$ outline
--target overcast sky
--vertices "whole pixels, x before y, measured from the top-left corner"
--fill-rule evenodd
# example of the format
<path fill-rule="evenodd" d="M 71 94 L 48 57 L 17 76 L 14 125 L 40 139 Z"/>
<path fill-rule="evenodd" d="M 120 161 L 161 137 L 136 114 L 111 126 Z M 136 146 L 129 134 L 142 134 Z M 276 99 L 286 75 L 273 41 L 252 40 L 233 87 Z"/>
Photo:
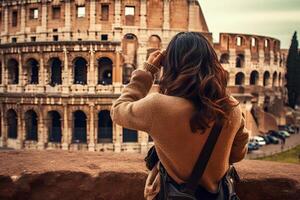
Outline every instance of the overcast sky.
<path fill-rule="evenodd" d="M 210 32 L 213 32 L 214 41 L 219 41 L 219 32 L 227 32 L 240 33 L 264 35 L 277 38 L 281 40 L 281 48 L 289 48 L 292 36 L 296 29 L 298 33 L 298 38 L 300 41 L 300 0 L 223 0 L 197 0 L 199 1 L 205 16 Z"/>

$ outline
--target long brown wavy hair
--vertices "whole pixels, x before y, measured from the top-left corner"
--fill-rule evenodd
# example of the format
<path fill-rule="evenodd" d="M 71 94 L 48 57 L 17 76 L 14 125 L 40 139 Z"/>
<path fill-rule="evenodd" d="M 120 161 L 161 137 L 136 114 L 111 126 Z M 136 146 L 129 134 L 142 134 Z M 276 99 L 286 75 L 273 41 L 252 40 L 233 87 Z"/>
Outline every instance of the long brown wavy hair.
<path fill-rule="evenodd" d="M 226 90 L 228 79 L 228 73 L 221 65 L 213 48 L 210 43 L 202 34 L 195 32 L 181 32 L 173 37 L 166 50 L 166 56 L 162 61 L 163 73 L 159 83 L 160 92 L 167 95 L 181 97 L 190 100 L 196 108 L 190 120 L 190 125 L 192 132 L 196 132 L 198 130 L 204 130 L 208 128 L 210 123 L 215 120 L 217 116 L 222 116 L 226 118 L 227 114 L 231 111 L 233 107 L 237 105 L 233 100 L 231 100 Z"/>

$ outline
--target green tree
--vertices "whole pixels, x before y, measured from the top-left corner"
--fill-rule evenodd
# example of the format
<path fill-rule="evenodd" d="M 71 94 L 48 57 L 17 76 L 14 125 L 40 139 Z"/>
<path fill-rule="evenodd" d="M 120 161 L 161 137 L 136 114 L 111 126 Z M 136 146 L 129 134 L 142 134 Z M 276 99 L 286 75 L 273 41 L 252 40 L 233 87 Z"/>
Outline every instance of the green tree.
<path fill-rule="evenodd" d="M 287 86 L 286 84 L 288 91 L 288 102 L 290 107 L 295 108 L 295 106 L 299 97 L 300 93 L 300 62 L 298 48 L 297 32 L 295 32 L 293 36 L 287 59 Z"/>

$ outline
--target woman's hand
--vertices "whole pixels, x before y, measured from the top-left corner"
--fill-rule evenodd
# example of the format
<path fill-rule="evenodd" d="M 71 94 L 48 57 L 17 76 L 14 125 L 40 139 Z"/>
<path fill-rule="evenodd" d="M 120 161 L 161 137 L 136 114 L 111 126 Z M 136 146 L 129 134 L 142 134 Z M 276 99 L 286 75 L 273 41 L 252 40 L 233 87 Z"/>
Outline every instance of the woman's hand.
<path fill-rule="evenodd" d="M 147 63 L 151 64 L 157 67 L 158 68 L 162 67 L 161 66 L 161 62 L 165 55 L 165 50 L 161 51 L 159 50 L 155 50 L 157 51 L 152 52 L 149 56 L 147 60 Z"/>

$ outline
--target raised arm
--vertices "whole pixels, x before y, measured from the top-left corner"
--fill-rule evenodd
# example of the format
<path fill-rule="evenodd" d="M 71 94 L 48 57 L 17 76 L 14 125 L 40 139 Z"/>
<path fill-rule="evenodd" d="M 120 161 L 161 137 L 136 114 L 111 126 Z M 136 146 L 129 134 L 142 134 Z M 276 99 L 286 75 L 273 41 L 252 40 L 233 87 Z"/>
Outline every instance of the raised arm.
<path fill-rule="evenodd" d="M 151 88 L 153 82 L 153 78 L 151 73 L 147 71 L 139 70 L 134 70 L 130 82 L 123 90 L 121 96 L 116 100 L 112 106 L 111 110 L 111 114 L 112 120 L 118 124 L 127 128 L 140 130 L 145 131 L 149 131 L 152 125 L 153 107 L 154 102 L 155 102 L 153 94 L 146 96 Z"/>
<path fill-rule="evenodd" d="M 111 111 L 111 116 L 113 121 L 122 126 L 127 128 L 145 131 L 149 132 L 151 128 L 154 109 L 155 103 L 155 98 L 157 93 L 151 94 L 147 96 L 151 87 L 153 83 L 153 79 L 154 75 L 159 69 L 160 60 L 163 55 L 160 51 L 156 51 L 149 55 L 148 61 L 144 63 L 143 70 L 135 70 L 132 74 L 131 79 L 128 85 L 124 88 L 120 97 L 116 100 L 112 106 Z"/>

